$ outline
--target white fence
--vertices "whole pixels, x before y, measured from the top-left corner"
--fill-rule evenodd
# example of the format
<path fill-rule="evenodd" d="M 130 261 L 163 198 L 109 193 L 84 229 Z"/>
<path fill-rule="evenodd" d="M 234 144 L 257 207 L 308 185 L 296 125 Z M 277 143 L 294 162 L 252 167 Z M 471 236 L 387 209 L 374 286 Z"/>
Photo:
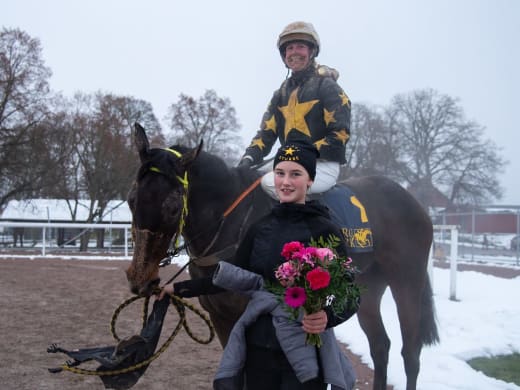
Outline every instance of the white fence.
<path fill-rule="evenodd" d="M 101 229 L 105 230 L 105 236 L 108 236 L 108 245 L 104 246 L 104 250 L 108 249 L 123 252 L 125 257 L 129 256 L 129 251 L 132 247 L 132 243 L 130 237 L 131 224 L 109 224 L 105 223 L 89 224 L 82 223 L 28 222 L 0 222 L 0 245 L 9 246 L 13 246 L 14 242 L 12 234 L 16 229 L 23 228 L 32 229 L 32 244 L 23 249 L 39 249 L 44 257 L 48 253 L 64 247 L 58 244 L 56 231 L 59 229 L 73 229 L 78 233 L 72 238 L 78 238 L 88 231 L 93 231 Z M 457 264 L 459 260 L 459 231 L 457 225 L 434 225 L 434 232 L 440 232 L 441 237 L 440 242 L 445 243 L 449 243 L 449 251 L 450 271 L 450 282 L 449 291 L 450 299 L 455 300 L 457 299 L 456 291 L 457 287 Z M 428 271 L 432 284 L 434 283 L 433 276 L 434 245 L 430 251 L 428 267 Z M 119 232 L 118 239 L 122 238 L 122 242 L 113 245 L 114 232 Z M 449 239 L 442 236 L 449 234 Z M 39 233 L 34 237 L 35 231 Z M 438 244 L 435 239 L 434 244 Z M 8 237 L 7 241 L 4 237 Z"/>
<path fill-rule="evenodd" d="M 4 246 L 11 245 L 13 246 L 17 243 L 13 233 L 22 229 L 31 229 L 33 243 L 29 247 L 36 248 L 41 248 L 41 253 L 44 257 L 47 251 L 60 247 L 57 242 L 57 234 L 53 234 L 59 229 L 74 229 L 77 233 L 72 240 L 78 239 L 87 232 L 102 229 L 108 234 L 109 248 L 111 249 L 116 247 L 112 245 L 114 232 L 123 233 L 123 242 L 117 247 L 124 250 L 124 256 L 128 256 L 129 243 L 131 224 L 108 224 L 104 223 L 90 224 L 83 223 L 27 222 L 0 222 L 0 230 L 2 233 L 2 238 L 9 237 L 9 239 L 0 241 Z M 42 232 L 34 237 L 34 231 Z M 23 234 L 27 234 L 25 231 Z"/>
<path fill-rule="evenodd" d="M 456 300 L 456 275 L 457 271 L 458 251 L 458 226 L 454 225 L 434 225 L 434 231 L 450 231 L 450 253 L 449 257 L 450 259 L 450 300 Z M 428 271 L 431 283 L 433 289 L 433 256 L 434 244 L 430 249 L 430 253 L 428 267 Z"/>

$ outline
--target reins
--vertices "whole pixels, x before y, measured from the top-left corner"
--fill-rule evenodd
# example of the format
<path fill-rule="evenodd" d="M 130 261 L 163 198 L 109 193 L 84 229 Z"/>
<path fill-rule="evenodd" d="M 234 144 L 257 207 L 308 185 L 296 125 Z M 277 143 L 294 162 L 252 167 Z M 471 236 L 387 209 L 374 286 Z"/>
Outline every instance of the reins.
<path fill-rule="evenodd" d="M 261 177 L 256 180 L 238 196 L 235 200 L 224 212 L 219 220 L 219 226 L 213 238 L 202 253 L 196 258 L 196 259 L 200 266 L 203 263 L 209 263 L 209 265 L 213 265 L 217 257 L 224 257 L 228 256 L 230 252 L 235 252 L 238 246 L 237 243 L 227 247 L 213 255 L 209 261 L 207 256 L 210 250 L 217 241 L 224 226 L 226 219 L 233 211 L 259 184 L 261 180 Z M 252 205 L 247 212 L 245 218 L 243 219 L 242 226 L 247 222 L 251 212 Z M 242 231 L 242 227 L 241 227 L 240 231 Z"/>
<path fill-rule="evenodd" d="M 260 184 L 262 177 L 259 177 L 235 199 L 235 200 L 226 210 L 223 214 L 223 217 L 225 218 L 239 205 L 242 200 L 246 197 Z"/>

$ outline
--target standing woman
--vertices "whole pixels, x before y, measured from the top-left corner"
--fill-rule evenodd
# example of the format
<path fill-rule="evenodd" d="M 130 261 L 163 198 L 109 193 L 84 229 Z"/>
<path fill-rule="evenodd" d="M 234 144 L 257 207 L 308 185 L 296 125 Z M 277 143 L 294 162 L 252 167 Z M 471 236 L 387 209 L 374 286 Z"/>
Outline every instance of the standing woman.
<path fill-rule="evenodd" d="M 251 299 L 246 310 L 233 329 L 232 334 L 224 352 L 220 368 L 214 383 L 215 389 L 241 389 L 244 381 L 248 390 L 298 390 L 326 390 L 328 382 L 332 384 L 332 389 L 352 389 L 355 379 L 352 366 L 340 350 L 331 328 L 351 317 L 359 305 L 345 305 L 345 312 L 338 316 L 328 307 L 315 313 L 303 315 L 296 327 L 297 337 L 289 341 L 279 339 L 272 310 L 266 310 L 268 300 L 275 297 L 268 293 L 260 299 Z M 232 277 L 239 285 L 246 274 L 254 274 L 269 282 L 276 283 L 275 271 L 285 260 L 281 254 L 283 245 L 294 240 L 308 245 L 312 239 L 326 238 L 330 235 L 342 238 L 341 230 L 331 221 L 326 207 L 314 201 L 306 202 L 306 196 L 316 174 L 316 161 L 319 154 L 316 148 L 310 143 L 294 141 L 285 145 L 278 150 L 273 163 L 275 189 L 280 203 L 275 206 L 270 213 L 251 226 L 240 245 L 232 263 L 241 268 L 233 270 Z M 222 278 L 220 268 L 229 269 L 228 265 L 221 262 L 212 278 L 194 279 L 167 285 L 160 294 L 161 299 L 167 292 L 183 297 L 191 297 L 225 291 L 217 281 Z M 305 333 L 320 334 L 324 340 L 323 346 L 319 348 L 305 344 Z M 341 256 L 346 256 L 346 245 L 342 239 L 337 252 Z M 232 367 L 236 359 L 237 371 L 222 369 Z"/>

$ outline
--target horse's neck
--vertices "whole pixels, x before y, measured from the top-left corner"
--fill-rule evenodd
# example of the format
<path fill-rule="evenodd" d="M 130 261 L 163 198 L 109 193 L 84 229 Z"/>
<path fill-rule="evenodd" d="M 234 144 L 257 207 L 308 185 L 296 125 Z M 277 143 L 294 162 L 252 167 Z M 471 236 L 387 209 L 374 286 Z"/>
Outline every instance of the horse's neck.
<path fill-rule="evenodd" d="M 236 188 L 231 192 L 227 193 L 225 197 L 221 197 L 222 188 L 216 189 L 210 185 L 206 186 L 198 186 L 198 193 L 191 198 L 189 217 L 189 221 L 186 227 L 187 234 L 186 238 L 194 255 L 206 254 L 225 249 L 237 244 L 249 226 L 257 219 L 268 212 L 271 207 L 269 197 L 263 191 L 259 185 L 249 192 L 245 192 L 254 181 L 248 181 L 240 184 L 222 180 L 219 184 L 228 188 Z"/>

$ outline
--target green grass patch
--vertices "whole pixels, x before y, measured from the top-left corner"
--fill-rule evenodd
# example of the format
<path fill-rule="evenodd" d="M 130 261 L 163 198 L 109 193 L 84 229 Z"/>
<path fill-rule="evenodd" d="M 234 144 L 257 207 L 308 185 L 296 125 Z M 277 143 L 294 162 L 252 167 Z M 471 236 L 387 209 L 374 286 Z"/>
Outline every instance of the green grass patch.
<path fill-rule="evenodd" d="M 473 369 L 483 372 L 485 375 L 508 382 L 512 382 L 520 386 L 520 353 L 515 353 L 510 355 L 501 355 L 488 358 L 486 357 L 480 357 L 469 360 L 468 363 Z"/>

